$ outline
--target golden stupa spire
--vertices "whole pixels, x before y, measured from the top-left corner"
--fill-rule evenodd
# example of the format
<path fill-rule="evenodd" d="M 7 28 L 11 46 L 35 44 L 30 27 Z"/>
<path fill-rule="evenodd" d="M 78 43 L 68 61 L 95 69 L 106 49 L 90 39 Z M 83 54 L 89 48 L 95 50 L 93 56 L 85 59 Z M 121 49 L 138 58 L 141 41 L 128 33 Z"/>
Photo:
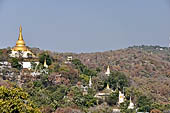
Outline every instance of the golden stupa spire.
<path fill-rule="evenodd" d="M 22 31 L 22 26 L 20 24 L 19 32 L 19 36 L 18 40 L 23 40 Z"/>
<path fill-rule="evenodd" d="M 19 29 L 19 33 L 18 42 L 17 40 L 16 45 L 13 49 L 13 50 L 18 51 L 27 51 L 27 46 L 26 48 L 25 43 L 23 39 L 22 33 L 22 29 L 21 24 Z"/>

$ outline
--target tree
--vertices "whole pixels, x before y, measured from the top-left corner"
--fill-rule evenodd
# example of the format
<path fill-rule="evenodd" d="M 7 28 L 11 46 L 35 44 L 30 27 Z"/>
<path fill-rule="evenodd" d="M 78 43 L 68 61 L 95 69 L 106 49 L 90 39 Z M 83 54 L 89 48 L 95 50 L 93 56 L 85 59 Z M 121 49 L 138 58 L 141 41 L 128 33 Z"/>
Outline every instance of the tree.
<path fill-rule="evenodd" d="M 82 99 L 83 95 L 81 91 L 78 87 L 72 87 L 70 90 L 70 95 L 74 96 L 73 97 L 73 104 L 74 102 L 77 106 L 81 107 L 83 104 L 83 97 Z"/>
<path fill-rule="evenodd" d="M 52 63 L 52 59 L 48 54 L 44 52 L 45 53 L 40 54 L 39 57 L 39 62 L 42 64 L 44 64 L 45 59 L 47 64 L 47 65 L 51 65 Z"/>
<path fill-rule="evenodd" d="M 123 87 L 125 87 L 129 86 L 128 80 L 124 73 L 118 72 L 112 72 L 108 78 L 107 84 L 108 82 L 109 84 L 109 86 L 114 89 L 119 88 L 121 90 L 123 90 Z"/>
<path fill-rule="evenodd" d="M 108 105 L 112 106 L 117 104 L 119 96 L 119 91 L 117 89 L 116 92 L 111 93 L 106 99 L 106 101 L 108 104 Z"/>
<path fill-rule="evenodd" d="M 165 106 L 165 105 L 159 103 L 153 102 L 155 103 L 152 103 L 151 107 L 155 112 L 155 110 L 158 111 L 158 110 L 162 111 L 166 109 Z M 153 113 L 154 113 L 154 112 L 153 111 Z"/>
<path fill-rule="evenodd" d="M 101 68 L 97 67 L 96 70 L 97 72 L 101 72 Z"/>
<path fill-rule="evenodd" d="M 39 65 L 34 62 L 31 62 L 31 66 L 32 70 L 35 70 L 37 65 Z"/>
<path fill-rule="evenodd" d="M 73 103 L 74 103 L 79 107 L 83 108 L 87 108 L 91 107 L 95 105 L 97 105 L 97 99 L 94 97 L 93 92 L 94 91 L 88 91 L 90 92 L 86 95 L 83 95 L 83 94 L 80 89 L 76 87 L 72 87 L 71 90 L 71 92 L 69 93 L 73 94 Z"/>
<path fill-rule="evenodd" d="M 21 89 L 20 88 L 16 88 L 10 87 L 12 88 L 7 88 L 3 86 L 1 86 L 0 89 L 0 112 L 5 113 L 17 113 L 21 112 L 38 113 L 40 112 L 38 108 L 36 108 L 36 106 L 29 100 L 28 95 L 28 94 Z"/>
<path fill-rule="evenodd" d="M 137 106 L 139 107 L 138 111 L 141 112 L 150 112 L 152 103 L 150 98 L 149 98 L 145 96 L 140 96 L 138 99 Z"/>
<path fill-rule="evenodd" d="M 17 68 L 19 71 L 22 67 L 22 65 L 20 64 L 18 59 L 16 58 L 12 58 L 11 63 L 11 65 L 13 68 Z"/>
<path fill-rule="evenodd" d="M 0 55 L 4 54 L 3 53 L 2 49 L 0 49 Z"/>
<path fill-rule="evenodd" d="M 102 91 L 105 87 L 104 82 L 105 84 L 105 80 L 106 81 L 104 77 L 98 77 L 100 76 L 97 77 L 93 77 L 93 83 L 96 83 L 92 85 L 94 86 L 93 87 L 98 91 Z"/>
<path fill-rule="evenodd" d="M 76 66 L 76 69 L 78 69 L 80 73 L 80 74 L 84 74 L 90 76 L 96 76 L 97 75 L 97 71 L 95 70 L 88 69 L 88 67 L 83 64 L 79 59 L 75 59 L 71 62 Z"/>
<path fill-rule="evenodd" d="M 134 113 L 132 112 L 128 112 L 128 107 L 130 102 L 128 100 L 124 101 L 124 102 L 120 104 L 120 108 L 122 113 Z"/>
<path fill-rule="evenodd" d="M 53 64 L 49 66 L 50 73 L 51 72 L 59 72 L 60 66 L 58 63 L 53 63 Z"/>
<path fill-rule="evenodd" d="M 89 107 L 87 108 L 92 107 L 94 107 L 92 106 L 97 105 L 97 99 L 92 95 L 86 94 L 88 95 L 84 95 L 83 98 L 84 101 L 83 104 L 84 107 Z"/>
<path fill-rule="evenodd" d="M 68 91 L 68 88 L 64 85 L 51 85 L 46 82 L 47 79 L 45 75 L 44 77 L 40 79 L 42 80 L 37 81 L 39 80 L 33 82 L 33 86 L 29 88 L 25 88 L 26 91 L 31 95 L 31 99 L 36 103 L 38 107 L 42 108 L 42 111 L 44 107 L 47 106 L 47 108 L 49 108 L 54 111 L 55 110 L 59 107 L 65 107 L 65 106 L 68 102 L 66 101 L 64 97 L 65 97 Z"/>
<path fill-rule="evenodd" d="M 68 66 L 66 65 L 61 65 L 58 70 L 60 72 L 69 72 L 70 70 Z"/>
<path fill-rule="evenodd" d="M 83 84 L 87 85 L 89 82 L 89 76 L 88 76 L 84 74 L 80 74 L 80 76 L 79 76 L 81 80 L 83 83 Z"/>

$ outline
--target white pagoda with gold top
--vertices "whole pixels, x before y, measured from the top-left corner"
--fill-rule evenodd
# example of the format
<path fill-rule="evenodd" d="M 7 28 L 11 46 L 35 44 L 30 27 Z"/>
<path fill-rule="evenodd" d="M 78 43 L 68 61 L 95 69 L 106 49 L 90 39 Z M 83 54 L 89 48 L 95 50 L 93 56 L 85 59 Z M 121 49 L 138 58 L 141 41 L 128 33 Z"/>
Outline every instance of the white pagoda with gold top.
<path fill-rule="evenodd" d="M 21 56 L 23 58 L 35 57 L 35 55 L 27 48 L 23 39 L 22 32 L 22 28 L 20 25 L 19 31 L 19 35 L 17 43 L 16 41 L 16 46 L 11 49 L 11 52 L 10 57 L 20 57 Z"/>

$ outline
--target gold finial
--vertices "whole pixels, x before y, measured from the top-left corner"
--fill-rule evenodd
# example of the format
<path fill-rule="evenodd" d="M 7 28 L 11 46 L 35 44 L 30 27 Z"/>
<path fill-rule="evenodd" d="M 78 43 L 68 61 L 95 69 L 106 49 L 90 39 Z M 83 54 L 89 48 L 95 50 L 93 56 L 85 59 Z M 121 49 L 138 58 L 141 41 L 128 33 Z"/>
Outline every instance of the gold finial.
<path fill-rule="evenodd" d="M 22 32 L 22 26 L 20 24 L 20 29 L 19 27 L 21 34 Z"/>
<path fill-rule="evenodd" d="M 19 39 L 17 40 L 23 40 L 22 31 L 22 26 L 20 25 L 19 31 L 20 31 L 19 35 Z"/>

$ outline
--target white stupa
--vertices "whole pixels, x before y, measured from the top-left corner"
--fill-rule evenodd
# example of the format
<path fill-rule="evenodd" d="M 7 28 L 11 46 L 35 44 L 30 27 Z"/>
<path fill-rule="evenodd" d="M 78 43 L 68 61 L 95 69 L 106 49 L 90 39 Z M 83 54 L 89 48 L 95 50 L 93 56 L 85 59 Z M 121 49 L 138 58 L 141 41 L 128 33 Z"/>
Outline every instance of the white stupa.
<path fill-rule="evenodd" d="M 92 80 L 90 75 L 89 84 L 89 88 L 92 88 Z"/>
<path fill-rule="evenodd" d="M 131 99 L 131 96 L 130 98 L 130 105 L 129 103 L 128 109 L 134 109 L 134 104 Z"/>
<path fill-rule="evenodd" d="M 125 97 L 123 93 L 122 94 L 120 90 L 119 93 L 119 102 L 118 103 L 120 104 L 124 102 Z"/>
<path fill-rule="evenodd" d="M 47 62 L 45 57 L 44 63 L 44 67 L 47 68 L 48 68 Z"/>
<path fill-rule="evenodd" d="M 105 73 L 107 76 L 110 76 L 110 67 L 108 65 L 107 70 Z"/>
<path fill-rule="evenodd" d="M 105 73 L 107 76 L 110 76 L 110 67 L 108 65 L 107 70 Z M 107 87 L 105 88 L 110 89 L 109 84 L 107 82 Z"/>

